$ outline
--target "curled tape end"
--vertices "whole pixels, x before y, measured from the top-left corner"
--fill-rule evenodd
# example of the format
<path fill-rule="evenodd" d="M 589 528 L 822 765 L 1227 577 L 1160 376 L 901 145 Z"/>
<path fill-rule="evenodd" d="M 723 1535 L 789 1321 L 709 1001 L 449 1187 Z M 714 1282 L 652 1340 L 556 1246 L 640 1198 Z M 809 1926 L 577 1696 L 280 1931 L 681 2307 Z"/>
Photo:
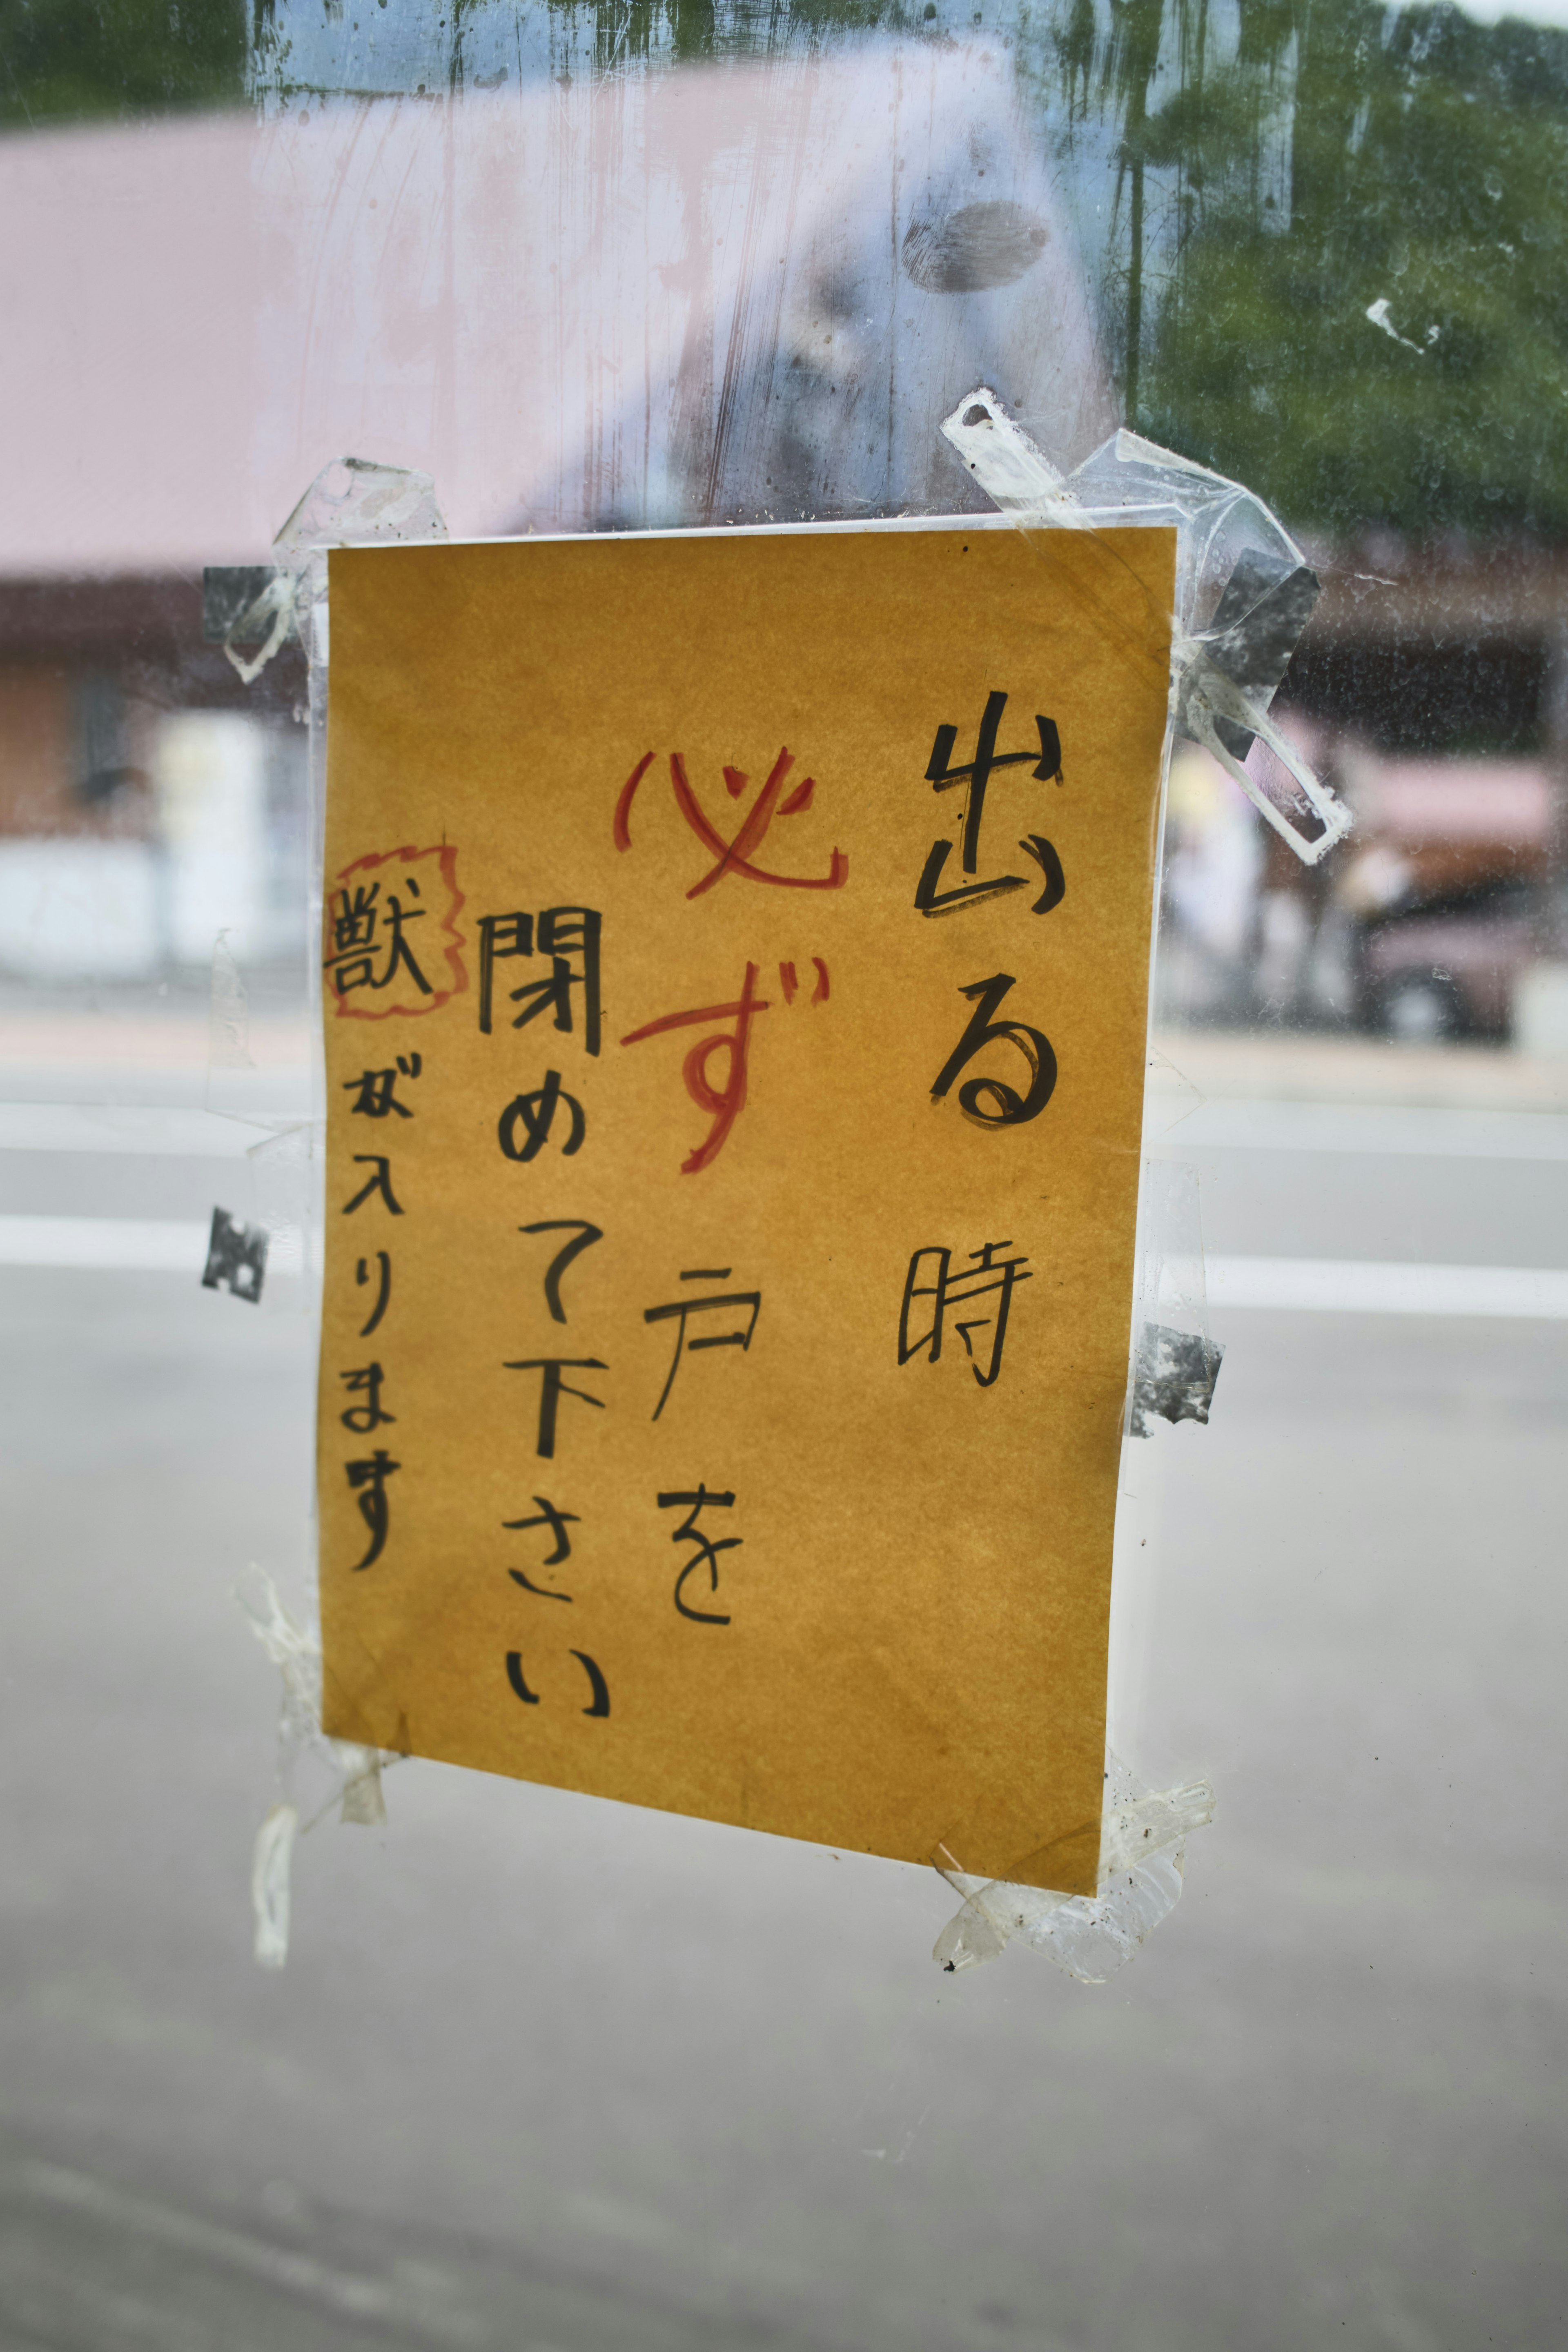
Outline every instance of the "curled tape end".
<path fill-rule="evenodd" d="M 1013 418 L 990 387 L 982 383 L 957 404 L 939 430 L 994 506 L 1022 528 L 1050 527 L 1096 530 L 1101 507 L 1120 509 L 1126 516 L 1177 517 L 1187 554 L 1180 570 L 1171 652 L 1173 716 L 1178 730 L 1213 753 L 1276 833 L 1305 865 L 1315 866 L 1352 827 L 1352 814 L 1268 718 L 1268 706 L 1318 593 L 1318 581 L 1272 513 L 1244 487 L 1122 429 L 1068 479 Z M 1303 833 L 1250 775 L 1217 731 L 1216 721 L 1262 740 L 1288 770 L 1319 823 L 1318 833 Z M 1193 634 L 1200 548 L 1211 558 L 1223 529 L 1230 531 L 1231 593 L 1247 583 L 1241 610 L 1208 638 Z M 1228 674 L 1219 656 L 1243 669 L 1247 684 Z"/>
<path fill-rule="evenodd" d="M 299 1811 L 290 1802 L 275 1805 L 262 1822 L 255 1841 L 251 1881 L 252 1900 L 255 1917 L 254 1956 L 258 1966 L 278 1970 L 286 1964 L 289 1937 L 291 1860 L 299 1822 Z"/>
<path fill-rule="evenodd" d="M 1186 1837 L 1213 1820 L 1215 1797 L 1207 1779 L 1152 1793 L 1108 1750 L 1098 1885 L 1094 1895 L 1074 1897 L 1000 1881 L 978 1882 L 957 1872 L 942 1847 L 933 1858 L 941 1874 L 966 1900 L 936 1941 L 932 1958 L 953 1974 L 996 1958 L 1016 1936 L 1079 1982 L 1100 1985 L 1130 1960 L 1175 1906 L 1183 1888 Z"/>

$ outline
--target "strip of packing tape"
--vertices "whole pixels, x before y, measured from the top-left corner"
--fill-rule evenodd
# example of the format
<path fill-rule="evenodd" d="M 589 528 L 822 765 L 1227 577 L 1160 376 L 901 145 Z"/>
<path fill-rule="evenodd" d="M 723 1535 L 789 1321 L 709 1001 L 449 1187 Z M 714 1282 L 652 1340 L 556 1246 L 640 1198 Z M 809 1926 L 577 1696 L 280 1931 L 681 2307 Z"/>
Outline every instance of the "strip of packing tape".
<path fill-rule="evenodd" d="M 268 1809 L 255 1840 L 251 1885 L 255 1924 L 255 1957 L 260 1966 L 277 1969 L 285 1965 L 289 1942 L 291 1863 L 296 1838 L 310 1830 L 335 1807 L 343 1825 L 382 1826 L 386 1819 L 381 1773 L 396 1757 L 377 1749 L 326 1738 L 320 1729 L 322 1666 L 320 1641 L 305 1632 L 283 1602 L 270 1576 L 252 1563 L 234 1594 L 254 1633 L 283 1680 L 279 1746 L 282 1801 Z M 301 1781 L 314 1778 L 316 1803 L 307 1818 L 303 1817 Z"/>
<path fill-rule="evenodd" d="M 1172 617 L 1172 710 L 1175 730 L 1210 751 L 1299 859 L 1314 866 L 1351 829 L 1352 815 L 1268 716 L 1268 707 L 1318 594 L 1317 579 L 1273 513 L 1242 486 L 1124 430 L 1114 436 L 1066 478 L 985 386 L 978 386 L 942 421 L 942 433 L 975 481 L 1020 528 L 1096 530 L 1109 520 L 1177 522 L 1179 541 L 1176 608 Z M 1241 762 L 1254 737 L 1262 740 L 1292 779 L 1299 796 L 1295 809 L 1276 803 Z M 1303 833 L 1299 817 L 1313 818 L 1319 830 Z M 1198 609 L 1206 603 L 1206 627 L 1197 627 Z"/>
<path fill-rule="evenodd" d="M 965 1875 L 939 1853 L 937 1867 L 964 1901 L 938 1939 L 931 1957 L 948 1972 L 962 1971 L 996 1958 L 1016 1937 L 1082 1983 L 1102 1984 L 1131 1958 L 1176 1904 L 1182 1890 L 1186 1837 L 1213 1820 L 1215 1797 L 1206 1779 L 1152 1794 L 1108 1750 L 1099 1881 L 1095 1895 L 1077 1897 Z"/>

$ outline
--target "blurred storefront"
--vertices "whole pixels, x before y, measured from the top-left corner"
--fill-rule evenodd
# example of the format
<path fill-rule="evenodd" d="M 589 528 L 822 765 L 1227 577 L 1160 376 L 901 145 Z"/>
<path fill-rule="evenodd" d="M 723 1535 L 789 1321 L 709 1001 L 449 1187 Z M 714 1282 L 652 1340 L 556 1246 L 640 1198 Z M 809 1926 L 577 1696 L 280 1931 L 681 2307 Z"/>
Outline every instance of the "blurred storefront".
<path fill-rule="evenodd" d="M 1170 918 L 1162 1009 L 1170 1022 L 1359 1030 L 1415 1043 L 1482 1039 L 1551 1053 L 1568 1051 L 1562 1005 L 1564 793 L 1568 788 L 1563 621 L 1568 570 L 1556 550 L 1529 545 L 1420 547 L 1384 539 L 1356 549 L 1313 548 L 1325 593 L 1294 660 L 1278 713 L 1282 727 L 1356 813 L 1352 839 L 1324 870 L 1304 868 L 1284 853 L 1215 762 L 1189 747 L 1173 762 L 1165 881 Z M 1250 764 L 1266 776 L 1273 755 L 1258 745 Z"/>

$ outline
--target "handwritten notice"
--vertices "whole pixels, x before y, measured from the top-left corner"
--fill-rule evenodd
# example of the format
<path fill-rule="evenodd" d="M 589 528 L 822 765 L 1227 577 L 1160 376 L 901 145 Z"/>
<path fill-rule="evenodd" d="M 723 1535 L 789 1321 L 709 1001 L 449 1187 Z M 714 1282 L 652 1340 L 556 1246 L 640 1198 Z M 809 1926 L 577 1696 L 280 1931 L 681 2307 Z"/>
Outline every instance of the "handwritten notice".
<path fill-rule="evenodd" d="M 333 551 L 323 980 L 329 1119 L 319 1468 L 326 1730 L 336 1737 L 792 1836 L 1078 1893 L 1094 1887 L 1100 1810 L 1111 1540 L 1132 1278 L 1154 822 L 1166 705 L 1174 534 L 927 528 L 609 538 Z"/>

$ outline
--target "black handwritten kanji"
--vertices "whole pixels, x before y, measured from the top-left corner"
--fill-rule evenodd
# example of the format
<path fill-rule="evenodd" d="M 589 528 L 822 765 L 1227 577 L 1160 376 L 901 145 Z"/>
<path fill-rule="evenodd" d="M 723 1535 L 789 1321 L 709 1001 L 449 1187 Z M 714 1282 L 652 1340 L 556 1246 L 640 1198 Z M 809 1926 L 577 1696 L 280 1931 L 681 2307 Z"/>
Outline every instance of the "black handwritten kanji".
<path fill-rule="evenodd" d="M 605 1676 L 595 1660 L 586 1653 L 573 1648 L 571 1654 L 577 1658 L 588 1675 L 592 1696 L 590 1705 L 580 1711 L 588 1717 L 607 1718 L 610 1713 L 610 1697 Z"/>
<path fill-rule="evenodd" d="M 500 1150 L 507 1158 L 525 1164 L 536 1157 L 550 1137 L 558 1109 L 564 1106 L 571 1118 L 567 1139 L 562 1147 L 562 1157 L 574 1157 L 583 1142 L 587 1126 L 582 1104 L 563 1088 L 560 1073 L 550 1069 L 540 1089 L 516 1097 L 500 1115 L 498 1130 Z M 518 1141 L 520 1126 L 525 1139 Z"/>
<path fill-rule="evenodd" d="M 968 785 L 962 825 L 962 871 L 967 876 L 975 876 L 988 782 L 997 769 L 1031 764 L 1035 781 L 1062 780 L 1059 735 L 1054 720 L 1036 713 L 1039 748 L 999 754 L 995 743 L 1008 697 L 996 689 L 989 694 L 977 733 L 975 756 L 970 763 L 952 764 L 958 728 L 945 724 L 938 727 L 925 778 L 939 794 L 964 782 Z M 914 906 L 927 918 L 943 915 L 1026 887 L 1025 877 L 1008 874 L 941 891 L 939 886 L 952 844 L 940 840 L 932 845 L 917 887 Z M 1059 902 L 1066 887 L 1058 856 L 1049 841 L 1031 835 L 1018 844 L 1041 867 L 1047 885 L 1032 911 L 1044 914 Z"/>
<path fill-rule="evenodd" d="M 380 1399 L 384 1375 L 379 1361 L 368 1365 L 341 1371 L 339 1377 L 350 1394 L 362 1394 L 367 1399 L 363 1405 L 347 1407 L 340 1415 L 341 1423 L 358 1433 L 367 1435 L 379 1426 L 395 1422 L 395 1416 L 383 1408 Z"/>
<path fill-rule="evenodd" d="M 571 1557 L 572 1541 L 566 1531 L 568 1524 L 578 1524 L 579 1515 L 561 1510 L 543 1496 L 534 1496 L 539 1509 L 537 1515 L 501 1524 L 509 1530 L 524 1531 L 547 1525 L 554 1538 L 554 1549 L 547 1554 L 541 1564 L 546 1568 L 560 1565 Z M 538 1596 L 569 1601 L 573 1598 L 554 1588 L 544 1588 L 535 1585 L 522 1570 L 512 1569 L 507 1570 L 511 1579 L 525 1590 Z"/>
<path fill-rule="evenodd" d="M 537 919 L 524 911 L 480 918 L 479 1027 L 482 1034 L 491 1034 L 495 963 L 516 958 L 531 959 L 536 951 L 552 964 L 549 977 L 523 983 L 510 992 L 510 1002 L 523 1007 L 510 1024 L 518 1030 L 548 1010 L 559 1033 L 574 1034 L 574 989 L 581 991 L 582 1033 L 586 1053 L 597 1056 L 601 1044 L 601 995 L 600 965 L 602 915 L 586 907 L 557 907 L 542 910 Z"/>
<path fill-rule="evenodd" d="M 370 1545 L 363 1558 L 354 1564 L 355 1571 L 370 1568 L 381 1557 L 390 1532 L 390 1515 L 385 1481 L 403 1466 L 379 1447 L 371 1456 L 346 1463 L 345 1471 L 351 1489 L 355 1491 L 358 1508 L 370 1535 Z"/>
<path fill-rule="evenodd" d="M 1050 841 L 1038 835 L 1030 835 L 1018 844 L 1039 866 L 1044 884 L 1042 892 L 1030 909 L 1033 914 L 1041 915 L 1051 911 L 1065 898 L 1067 887 L 1065 875 L 1060 856 Z"/>
<path fill-rule="evenodd" d="M 380 1120 L 393 1115 L 407 1119 L 415 1115 L 410 1108 L 395 1097 L 395 1088 L 399 1074 L 412 1081 L 419 1076 L 422 1066 L 421 1055 L 416 1052 L 406 1055 L 398 1055 L 393 1066 L 376 1069 L 365 1068 L 359 1076 L 343 1082 L 343 1090 L 355 1092 L 355 1100 L 349 1106 L 350 1113 Z"/>
<path fill-rule="evenodd" d="M 380 881 L 345 886 L 335 894 L 331 924 L 331 951 L 325 963 L 339 998 L 363 987 L 378 992 L 390 985 L 400 970 L 405 970 L 417 991 L 428 996 L 433 992 L 411 949 L 406 934 L 407 924 L 424 919 L 425 909 L 419 906 L 406 907 L 396 892 L 389 892 L 383 902 Z M 420 898 L 418 880 L 410 874 L 404 878 L 403 888 L 414 901 Z M 384 967 L 377 977 L 375 961 L 384 955 Z"/>
<path fill-rule="evenodd" d="M 678 1318 L 676 1341 L 669 1370 L 651 1419 L 658 1421 L 668 1398 L 683 1352 L 736 1346 L 748 1352 L 760 1313 L 761 1292 L 755 1291 L 681 1299 L 644 1311 L 644 1321 L 649 1325 Z M 744 1329 L 706 1334 L 688 1340 L 687 1327 L 689 1317 L 730 1308 L 750 1308 Z M 730 1278 L 731 1268 L 689 1270 L 679 1275 L 682 1282 Z"/>
<path fill-rule="evenodd" d="M 610 1697 L 605 1677 L 595 1659 L 586 1653 L 573 1648 L 569 1654 L 579 1660 L 588 1676 L 592 1702 L 580 1711 L 586 1717 L 605 1718 L 610 1715 Z M 540 1705 L 540 1696 L 530 1688 L 524 1676 L 521 1653 L 512 1651 L 506 1654 L 506 1670 L 510 1687 L 520 1700 L 529 1706 Z"/>
<path fill-rule="evenodd" d="M 681 1597 L 688 1579 L 705 1566 L 709 1574 L 710 1594 L 718 1594 L 718 1554 L 740 1547 L 742 1538 L 713 1538 L 701 1532 L 697 1524 L 703 1508 L 731 1508 L 736 1501 L 733 1492 L 709 1491 L 701 1483 L 696 1490 L 660 1492 L 657 1498 L 658 1509 L 685 1508 L 689 1515 L 670 1537 L 673 1543 L 690 1542 L 696 1549 L 678 1574 L 674 1589 L 675 1608 L 683 1616 L 695 1622 L 724 1625 L 731 1623 L 729 1615 L 690 1608 Z"/>
<path fill-rule="evenodd" d="M 960 992 L 976 1005 L 962 1036 L 931 1087 L 933 1100 L 943 1099 L 965 1066 L 992 1041 L 1005 1041 L 1017 1047 L 1030 1071 L 1029 1086 L 1024 1095 L 996 1077 L 984 1076 L 968 1080 L 959 1088 L 959 1103 L 965 1118 L 984 1127 L 997 1128 L 1022 1124 L 1036 1118 L 1049 1101 L 1057 1078 L 1057 1059 L 1047 1038 L 1038 1030 L 1016 1022 L 994 1021 L 992 1017 L 1015 983 L 1014 976 L 999 973 L 963 988 Z M 983 1108 L 987 1097 L 994 1108 Z"/>
<path fill-rule="evenodd" d="M 521 1653 L 513 1651 L 506 1654 L 506 1665 L 509 1681 L 514 1693 L 522 1703 L 534 1706 L 540 1703 L 539 1695 L 529 1688 L 523 1675 Z"/>
<path fill-rule="evenodd" d="M 603 1361 L 595 1359 L 548 1359 L 509 1360 L 504 1369 L 540 1370 L 542 1373 L 536 1452 L 541 1458 L 553 1459 L 559 1402 L 561 1395 L 569 1395 L 598 1409 L 603 1409 L 603 1402 L 563 1381 L 561 1375 L 565 1369 L 608 1369 Z"/>
<path fill-rule="evenodd" d="M 355 1196 L 344 1204 L 342 1214 L 354 1213 L 373 1194 L 378 1194 L 392 1215 L 402 1215 L 404 1212 L 393 1192 L 390 1175 L 390 1160 L 385 1155 L 353 1154 L 354 1164 L 368 1164 L 375 1171 Z"/>
<path fill-rule="evenodd" d="M 375 1260 L 379 1267 L 379 1280 L 376 1302 L 370 1317 L 359 1334 L 362 1339 L 371 1336 L 379 1326 L 390 1299 L 392 1278 L 391 1258 L 387 1250 L 375 1252 Z M 370 1282 L 369 1260 L 362 1258 L 356 1262 L 356 1286 L 364 1287 Z"/>
<path fill-rule="evenodd" d="M 531 1235 L 559 1231 L 569 1232 L 576 1237 L 563 1244 L 552 1257 L 542 1279 L 547 1307 L 552 1319 L 564 1325 L 567 1318 L 561 1297 L 561 1281 L 565 1272 L 577 1256 L 603 1238 L 602 1229 L 585 1220 L 558 1219 L 537 1222 L 519 1228 L 523 1234 Z"/>
<path fill-rule="evenodd" d="M 1018 1270 L 1028 1265 L 1026 1254 L 1003 1259 L 994 1254 L 1012 1247 L 1011 1242 L 990 1242 L 968 1255 L 976 1263 L 952 1272 L 952 1252 L 944 1246 L 928 1245 L 914 1252 L 910 1260 L 900 1318 L 898 1360 L 900 1366 L 923 1351 L 931 1364 L 940 1360 L 946 1322 L 952 1308 L 967 1306 L 983 1297 L 995 1297 L 994 1310 L 984 1316 L 952 1320 L 979 1386 L 993 1386 L 1000 1370 L 1015 1285 L 1033 1276 Z M 910 1337 L 911 1310 L 923 1300 L 931 1301 L 928 1328 L 917 1337 Z M 990 1328 L 991 1340 L 984 1369 L 972 1335 Z"/>

